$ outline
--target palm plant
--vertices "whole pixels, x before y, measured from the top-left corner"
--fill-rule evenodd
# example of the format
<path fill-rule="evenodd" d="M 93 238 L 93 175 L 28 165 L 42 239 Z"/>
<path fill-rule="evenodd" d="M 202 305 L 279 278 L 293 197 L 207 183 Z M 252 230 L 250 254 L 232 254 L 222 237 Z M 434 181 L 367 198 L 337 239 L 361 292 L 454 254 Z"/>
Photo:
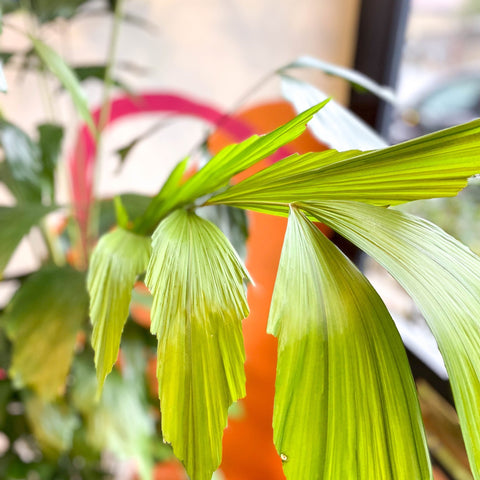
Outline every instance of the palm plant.
<path fill-rule="evenodd" d="M 234 185 L 228 183 L 235 176 L 299 135 L 307 121 L 324 105 L 318 105 L 267 136 L 255 137 L 221 151 L 185 183 L 180 182 L 186 163 L 180 163 L 142 216 L 130 220 L 119 207 L 119 228 L 102 237 L 92 256 L 88 283 L 98 383 L 100 387 L 115 362 L 135 278 L 146 270 L 146 282 L 153 296 L 151 332 L 158 338 L 158 374 L 163 434 L 194 479 L 208 479 L 221 460 L 221 438 L 229 405 L 245 394 L 241 321 L 248 314 L 243 282 L 249 277 L 231 246 L 218 228 L 194 213 L 205 206 L 218 204 L 290 217 L 270 311 L 268 331 L 279 338 L 279 347 L 274 419 L 275 441 L 288 478 L 429 478 L 431 474 L 415 390 L 400 337 L 384 305 L 365 277 L 312 225 L 312 219 L 326 223 L 383 264 L 416 300 L 437 340 L 447 366 L 473 472 L 477 479 L 478 428 L 476 412 L 478 399 L 477 348 L 478 257 L 430 223 L 386 207 L 418 199 L 454 195 L 478 169 L 478 121 L 398 145 L 370 152 L 333 151 L 290 156 Z"/>
<path fill-rule="evenodd" d="M 480 259 L 430 222 L 404 214 L 390 207 L 420 199 L 454 196 L 466 185 L 469 177 L 480 172 L 479 120 L 390 147 L 370 138 L 358 151 L 337 143 L 343 132 L 325 140 L 338 148 L 287 157 L 234 184 L 233 179 L 299 136 L 312 118 L 330 135 L 336 129 L 324 127 L 339 111 L 323 100 L 273 132 L 228 146 L 187 179 L 188 158 L 178 163 L 159 192 L 136 209 L 120 197 L 115 198 L 116 228 L 101 237 L 90 258 L 88 275 L 63 265 L 48 265 L 26 279 L 2 315 L 2 322 L 13 349 L 9 373 L 16 387 L 33 390 L 24 396 L 32 414 L 47 420 L 48 426 L 32 420 L 45 448 L 60 452 L 73 442 L 77 410 L 94 425 L 99 416 L 107 417 L 117 395 L 130 399 L 122 418 L 141 406 L 133 393 L 139 386 L 136 371 L 126 373 L 127 389 L 116 374 L 105 383 L 117 359 L 135 281 L 143 276 L 153 296 L 151 332 L 157 338 L 157 370 L 163 437 L 185 466 L 192 480 L 209 480 L 221 461 L 221 443 L 229 406 L 245 394 L 242 321 L 249 313 L 244 283 L 252 281 L 234 248 L 219 228 L 199 215 L 204 207 L 221 205 L 289 218 L 267 328 L 279 341 L 274 417 L 275 443 L 288 479 L 429 479 L 431 469 L 414 385 L 401 339 L 383 302 L 361 272 L 313 224 L 321 221 L 379 261 L 408 291 L 422 311 L 438 343 L 448 371 L 474 477 L 480 480 L 480 332 L 479 327 Z M 53 193 L 53 177 L 62 134 L 54 125 L 43 125 L 36 143 L 4 119 L 0 126 L 0 139 L 5 156 L 0 177 L 16 197 L 16 206 L 0 207 L 1 271 L 22 237 L 35 225 L 40 225 L 48 242 L 49 233 L 41 219 L 58 208 Z M 93 402 L 94 381 L 67 388 L 75 411 L 62 397 L 89 302 L 98 398 L 107 389 L 98 405 Z M 32 36 L 33 51 L 66 88 L 96 139 L 100 135 L 82 96 L 77 78 L 54 51 Z M 150 427 L 138 417 L 133 426 L 117 423 L 113 433 L 99 444 L 113 444 L 130 435 L 130 444 L 143 447 L 152 437 Z M 133 366 L 138 359 L 132 341 L 123 350 Z M 344 136 L 367 138 L 366 130 L 344 129 Z M 88 370 L 88 355 L 73 364 L 74 371 Z M 286 78 L 291 92 L 298 84 Z M 55 260 L 55 247 L 50 241 L 51 259 Z M 142 474 L 147 478 L 150 465 L 144 465 Z M 47 435 L 53 424 L 58 435 Z"/>

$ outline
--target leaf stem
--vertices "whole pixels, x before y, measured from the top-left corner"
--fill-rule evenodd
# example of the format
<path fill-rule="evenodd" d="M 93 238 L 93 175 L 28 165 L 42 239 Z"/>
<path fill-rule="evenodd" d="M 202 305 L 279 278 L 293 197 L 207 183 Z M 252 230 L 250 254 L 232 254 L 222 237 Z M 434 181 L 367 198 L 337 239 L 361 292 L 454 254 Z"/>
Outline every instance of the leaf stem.
<path fill-rule="evenodd" d="M 88 259 L 90 241 L 98 237 L 99 229 L 99 208 L 98 203 L 95 198 L 95 187 L 98 183 L 100 166 L 100 161 L 103 131 L 107 124 L 110 116 L 111 108 L 111 101 L 110 94 L 113 83 L 113 77 L 112 73 L 116 58 L 120 24 L 122 20 L 122 10 L 123 0 L 117 0 L 115 7 L 112 30 L 109 42 L 104 80 L 102 107 L 100 111 L 96 132 L 96 150 L 94 164 L 95 173 L 93 179 L 93 195 L 91 212 L 89 222 L 86 246 L 87 250 L 84 254 L 85 258 Z"/>

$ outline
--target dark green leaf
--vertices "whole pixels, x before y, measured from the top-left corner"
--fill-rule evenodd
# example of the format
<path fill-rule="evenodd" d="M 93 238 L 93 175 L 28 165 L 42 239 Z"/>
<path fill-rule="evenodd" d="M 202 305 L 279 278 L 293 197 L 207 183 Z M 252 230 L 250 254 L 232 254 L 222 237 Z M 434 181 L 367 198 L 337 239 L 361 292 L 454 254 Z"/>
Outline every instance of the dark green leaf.
<path fill-rule="evenodd" d="M 4 160 L 8 165 L 9 175 L 13 181 L 19 183 L 18 190 L 24 197 L 22 200 L 34 202 L 41 200 L 41 178 L 42 168 L 40 151 L 37 145 L 31 140 L 29 136 L 16 126 L 4 120 L 0 120 L 0 143 L 3 149 L 5 159 Z M 6 184 L 9 188 L 12 186 Z M 12 190 L 15 190 L 15 185 Z"/>
<path fill-rule="evenodd" d="M 222 435 L 227 422 L 227 413 L 230 405 L 245 394 L 244 352 L 241 320 L 248 314 L 243 281 L 247 276 L 246 271 L 226 238 L 216 226 L 192 213 L 178 209 L 160 223 L 153 237 L 152 254 L 145 281 L 153 295 L 151 331 L 158 337 L 157 373 L 162 414 L 162 430 L 165 441 L 171 443 L 175 454 L 184 464 L 191 478 L 197 480 L 210 480 L 221 460 Z"/>
<path fill-rule="evenodd" d="M 0 54 L 0 60 L 4 67 L 5 66 L 6 66 L 13 57 L 14 56 L 16 52 L 10 51 L 1 51 Z"/>
<path fill-rule="evenodd" d="M 28 233 L 33 226 L 37 224 L 46 214 L 54 210 L 54 207 L 47 207 L 37 204 L 31 204 L 23 203 L 13 207 L 6 207 L 0 206 L 0 277 L 8 262 L 11 256 L 20 242 L 24 235 Z"/>
<path fill-rule="evenodd" d="M 35 273 L 25 281 L 15 295 L 2 317 L 8 335 L 13 345 L 12 363 L 10 369 L 10 375 L 16 387 L 20 388 L 29 386 L 45 399 L 52 399 L 62 393 L 73 356 L 77 333 L 87 316 L 88 298 L 85 286 L 85 277 L 83 273 L 67 268 L 49 267 Z"/>
<path fill-rule="evenodd" d="M 275 443 L 282 458 L 284 471 L 289 480 L 320 479 L 357 479 L 425 480 L 431 477 L 427 446 L 413 380 L 403 345 L 394 323 L 382 301 L 365 278 L 347 258 L 299 211 L 292 209 L 290 215 L 271 304 L 268 331 L 279 337 L 273 425 Z"/>
<path fill-rule="evenodd" d="M 30 0 L 31 12 L 36 15 L 40 23 L 46 23 L 59 18 L 63 18 L 68 19 L 73 17 L 77 12 L 79 7 L 88 2 L 90 0 Z"/>
<path fill-rule="evenodd" d="M 100 80 L 98 81 L 104 82 L 106 71 L 106 65 L 86 65 L 84 66 L 78 66 L 72 67 L 72 71 L 73 71 L 80 82 L 82 82 L 91 79 Z M 122 82 L 117 79 L 113 78 L 112 81 L 114 85 L 118 87 L 127 92 L 131 92 L 131 90 L 126 84 Z"/>
<path fill-rule="evenodd" d="M 63 127 L 55 124 L 43 124 L 38 126 L 39 138 L 39 144 L 41 155 L 43 188 L 41 190 L 48 195 L 51 201 L 53 201 L 54 195 L 54 188 L 55 172 L 60 155 L 63 137 Z"/>
<path fill-rule="evenodd" d="M 20 0 L 2 0 L 1 3 L 2 14 L 4 15 L 10 13 L 11 13 L 20 8 Z"/>

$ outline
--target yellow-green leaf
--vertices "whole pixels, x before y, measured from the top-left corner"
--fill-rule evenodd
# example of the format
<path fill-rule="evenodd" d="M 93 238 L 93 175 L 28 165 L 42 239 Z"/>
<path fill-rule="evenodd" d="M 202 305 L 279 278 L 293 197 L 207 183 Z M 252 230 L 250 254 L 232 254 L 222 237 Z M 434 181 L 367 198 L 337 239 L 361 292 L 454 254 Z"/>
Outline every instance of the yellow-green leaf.
<path fill-rule="evenodd" d="M 366 153 L 350 152 L 335 153 L 323 152 L 288 158 L 251 176 L 210 199 L 209 204 L 221 203 L 268 213 L 288 215 L 288 204 L 301 201 L 351 200 L 380 205 L 395 205 L 419 199 L 453 196 L 466 186 L 468 178 L 480 171 L 480 119 L 472 122 L 438 132 L 390 147 Z M 294 162 L 298 162 L 298 172 L 293 170 Z"/>
<path fill-rule="evenodd" d="M 320 204 L 303 204 L 302 208 L 329 225 L 373 257 L 387 269 L 411 295 L 421 310 L 436 339 L 448 372 L 470 462 L 475 479 L 480 479 L 480 379 L 480 259 L 463 245 L 429 222 L 400 212 L 358 203 L 337 201 Z"/>
<path fill-rule="evenodd" d="M 84 274 L 69 268 L 50 267 L 36 272 L 25 281 L 15 295 L 8 307 L 2 320 L 5 324 L 7 333 L 13 344 L 13 351 L 10 375 L 17 387 L 29 387 L 36 391 L 42 399 L 51 399 L 62 394 L 72 359 L 77 333 L 87 316 L 88 297 L 86 292 Z"/>
<path fill-rule="evenodd" d="M 402 342 L 386 307 L 366 279 L 342 253 L 299 211 L 292 209 L 290 215 L 272 300 L 268 329 L 279 341 L 274 416 L 274 441 L 283 461 L 283 467 L 288 480 L 352 479 L 361 480 L 382 479 L 425 480 L 431 477 L 428 455 L 415 388 Z"/>
<path fill-rule="evenodd" d="M 280 148 L 295 139 L 305 131 L 306 123 L 312 119 L 313 115 L 328 103 L 329 99 L 305 111 L 287 123 L 267 134 L 262 136 L 255 135 L 238 144 L 234 144 L 227 146 L 205 164 L 201 169 L 175 190 L 171 189 L 172 185 L 167 183 L 160 193 L 154 198 L 143 216 L 134 223 L 136 231 L 146 233 L 152 226 L 156 224 L 175 207 L 186 205 L 205 195 L 210 194 L 226 186 L 232 177 L 272 154 Z M 175 178 L 176 168 L 171 175 Z M 167 191 L 169 196 L 165 198 Z"/>
<path fill-rule="evenodd" d="M 137 276 L 145 271 L 149 260 L 151 251 L 150 238 L 134 234 L 121 228 L 118 228 L 102 237 L 96 247 L 92 255 L 87 284 L 90 297 L 90 316 L 93 327 L 92 340 L 92 345 L 95 351 L 95 363 L 97 370 L 98 387 L 100 391 L 106 378 L 117 359 L 123 329 L 128 316 L 132 289 Z"/>
<path fill-rule="evenodd" d="M 153 237 L 153 252 L 147 272 L 146 282 L 153 295 L 151 331 L 158 337 L 158 358 L 157 371 L 164 440 L 172 444 L 175 454 L 184 464 L 192 480 L 209 480 L 221 461 L 222 434 L 227 422 L 227 410 L 232 403 L 245 395 L 244 351 L 241 321 L 248 313 L 243 282 L 248 275 L 231 245 L 219 229 L 210 222 L 183 210 L 177 210 L 160 223 Z"/>

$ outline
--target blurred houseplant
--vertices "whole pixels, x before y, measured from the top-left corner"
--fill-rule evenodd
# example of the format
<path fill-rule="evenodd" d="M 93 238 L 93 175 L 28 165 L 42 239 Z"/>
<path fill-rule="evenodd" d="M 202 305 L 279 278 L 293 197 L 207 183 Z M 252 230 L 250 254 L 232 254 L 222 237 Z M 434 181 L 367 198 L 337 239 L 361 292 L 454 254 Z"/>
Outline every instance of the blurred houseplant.
<path fill-rule="evenodd" d="M 410 293 L 424 313 L 439 344 L 449 372 L 473 474 L 479 479 L 480 328 L 476 317 L 479 307 L 480 259 L 435 226 L 386 207 L 424 198 L 452 196 L 465 186 L 469 177 L 480 171 L 479 122 L 474 122 L 389 148 L 333 102 L 320 101 L 317 91 L 284 76 L 284 86 L 297 105 L 319 103 L 275 131 L 225 148 L 194 173 L 187 174 L 188 158 L 179 163 L 154 198 L 120 196 L 92 214 L 91 192 L 75 203 L 67 231 L 69 250 L 79 248 L 71 267 L 65 265 L 65 253 L 42 219 L 55 210 L 54 177 L 62 139 L 62 128 L 48 124 L 40 126 L 36 141 L 7 121 L 1 120 L 0 139 L 4 154 L 0 178 L 17 200 L 15 206 L 0 208 L 2 270 L 22 237 L 38 224 L 50 251 L 39 271 L 17 279 L 20 286 L 2 314 L 3 369 L 1 430 L 10 436 L 11 446 L 0 462 L 5 478 L 24 478 L 34 471 L 39 478 L 105 478 L 100 456 L 105 447 L 120 455 L 136 457 L 141 477 L 148 478 L 154 461 L 169 455 L 170 449 L 161 441 L 159 420 L 148 411 L 155 401 L 145 383 L 146 364 L 155 347 L 153 337 L 127 319 L 133 284 L 142 275 L 153 296 L 151 332 L 157 337 L 157 373 L 162 413 L 161 432 L 193 480 L 210 479 L 221 460 L 221 440 L 229 406 L 245 394 L 244 357 L 241 323 L 248 313 L 244 282 L 250 278 L 237 254 L 220 229 L 195 213 L 208 206 L 226 206 L 289 217 L 270 313 L 268 329 L 279 341 L 274 423 L 275 442 L 287 478 L 426 479 L 432 476 L 414 385 L 400 338 L 384 305 L 363 275 L 311 223 L 320 220 L 381 262 Z M 24 55 L 50 70 L 66 88 L 97 143 L 111 112 L 108 100 L 95 118 L 89 113 L 77 79 L 61 58 L 35 35 L 31 35 L 32 49 Z M 313 117 L 323 140 L 337 149 L 291 155 L 232 185 L 230 180 L 297 138 Z M 31 2 L 39 22 L 73 15 L 84 2 Z M 324 64 L 316 66 L 382 92 L 359 76 Z M 107 91 L 112 82 L 111 57 L 108 66 L 89 70 L 103 73 Z M 116 28 L 121 18 L 121 2 L 108 2 L 115 10 Z M 315 61 L 304 58 L 287 67 L 315 66 Z M 92 331 L 88 324 L 88 286 Z M 6 12 L 19 6 L 14 2 L 6 4 Z M 103 234 L 94 248 L 98 231 Z M 117 361 L 122 336 L 122 353 Z"/>

